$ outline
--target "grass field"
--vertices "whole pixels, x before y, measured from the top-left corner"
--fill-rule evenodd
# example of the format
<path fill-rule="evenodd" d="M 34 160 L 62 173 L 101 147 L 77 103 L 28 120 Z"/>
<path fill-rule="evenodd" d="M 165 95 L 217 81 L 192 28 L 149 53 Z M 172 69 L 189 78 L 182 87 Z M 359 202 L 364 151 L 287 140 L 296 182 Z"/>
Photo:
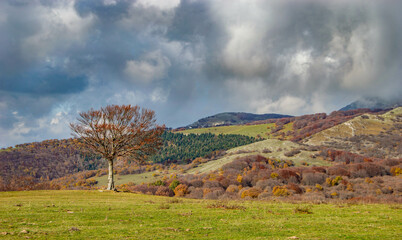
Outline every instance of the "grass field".
<path fill-rule="evenodd" d="M 402 205 L 373 204 L 365 205 L 354 204 L 350 205 L 323 204 L 319 205 L 294 204 L 278 202 L 244 201 L 221 202 L 212 200 L 198 200 L 171 198 L 125 193 L 90 191 L 26 191 L 22 192 L 0 192 L 0 239 L 22 239 L 26 238 L 39 239 L 288 239 L 293 236 L 303 239 L 400 239 L 402 220 Z M 297 213 L 296 208 L 308 208 L 311 214 Z"/>
<path fill-rule="evenodd" d="M 177 170 L 167 170 L 162 172 L 158 170 L 153 171 L 141 173 L 141 174 L 116 175 L 114 177 L 116 185 L 125 184 L 131 182 L 136 184 L 149 183 L 154 182 L 161 179 L 165 176 L 169 177 L 172 174 L 180 172 Z M 95 177 L 95 179 L 99 182 L 95 185 L 97 186 L 107 186 L 108 182 L 108 175 L 104 175 L 100 177 Z"/>
<path fill-rule="evenodd" d="M 267 138 L 268 137 L 266 133 L 271 131 L 266 127 L 271 127 L 271 128 L 276 125 L 273 123 L 271 124 L 249 125 L 242 125 L 224 126 L 216 127 L 204 128 L 190 129 L 182 131 L 180 131 L 180 133 L 187 134 L 192 133 L 199 134 L 204 133 L 225 134 L 237 134 L 244 135 L 252 137 L 257 137 L 255 136 L 259 135 L 263 138 Z"/>

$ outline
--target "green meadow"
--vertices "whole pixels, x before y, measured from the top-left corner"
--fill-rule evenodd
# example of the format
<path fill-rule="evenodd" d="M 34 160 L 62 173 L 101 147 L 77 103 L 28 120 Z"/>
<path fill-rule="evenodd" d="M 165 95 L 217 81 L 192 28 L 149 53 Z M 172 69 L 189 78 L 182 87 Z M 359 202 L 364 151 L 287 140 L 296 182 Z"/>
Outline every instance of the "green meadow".
<path fill-rule="evenodd" d="M 267 138 L 267 134 L 268 132 L 272 132 L 267 128 L 269 127 L 273 127 L 276 125 L 273 123 L 271 124 L 249 125 L 242 125 L 224 126 L 205 128 L 187 129 L 189 130 L 180 131 L 180 133 L 187 134 L 193 133 L 196 134 L 208 133 L 219 134 L 236 134 L 248 136 L 253 137 L 257 137 L 258 134 L 259 136 L 263 138 Z"/>
<path fill-rule="evenodd" d="M 402 205 L 373 204 L 322 204 L 316 205 L 279 202 L 249 201 L 231 201 L 201 200 L 161 197 L 156 196 L 104 191 L 23 191 L 19 192 L 0 192 L 0 239 L 22 239 L 26 238 L 39 239 L 400 239 L 402 220 Z"/>

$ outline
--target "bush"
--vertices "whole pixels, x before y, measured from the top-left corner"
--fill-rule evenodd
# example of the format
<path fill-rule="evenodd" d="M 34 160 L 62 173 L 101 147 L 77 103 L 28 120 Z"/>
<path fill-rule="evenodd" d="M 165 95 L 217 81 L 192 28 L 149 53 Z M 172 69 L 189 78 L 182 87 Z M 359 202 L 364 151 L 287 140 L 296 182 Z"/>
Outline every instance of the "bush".
<path fill-rule="evenodd" d="M 303 193 L 303 189 L 298 185 L 293 183 L 289 183 L 286 187 L 288 189 L 293 191 L 297 194 L 301 194 Z"/>
<path fill-rule="evenodd" d="M 219 190 L 215 190 L 206 194 L 204 197 L 204 199 L 218 199 L 219 197 L 220 196 L 224 194 L 225 193 L 223 189 L 217 189 Z"/>
<path fill-rule="evenodd" d="M 317 191 L 323 191 L 323 187 L 319 184 L 316 184 L 315 187 Z"/>
<path fill-rule="evenodd" d="M 174 180 L 170 183 L 169 187 L 173 192 L 175 188 L 179 185 L 180 185 L 180 182 L 178 180 Z"/>
<path fill-rule="evenodd" d="M 192 190 L 191 191 L 187 196 L 186 194 L 186 197 L 194 199 L 202 199 L 203 197 L 203 190 L 200 188 L 196 188 Z"/>
<path fill-rule="evenodd" d="M 258 197 L 258 199 L 262 199 L 261 200 L 265 199 L 269 199 L 272 195 L 272 193 L 270 192 L 262 192 Z"/>
<path fill-rule="evenodd" d="M 205 181 L 205 182 L 203 186 L 203 187 L 208 188 L 221 187 L 221 184 L 217 181 Z"/>
<path fill-rule="evenodd" d="M 396 176 L 398 176 L 402 174 L 402 170 L 399 166 L 396 166 L 392 167 L 390 171 L 391 173 L 391 175 Z"/>
<path fill-rule="evenodd" d="M 197 179 L 195 180 L 190 181 L 190 185 L 196 187 L 196 188 L 201 187 L 202 187 L 204 183 L 202 182 L 204 181 L 200 180 Z"/>
<path fill-rule="evenodd" d="M 165 182 L 161 180 L 158 180 L 153 183 L 151 184 L 154 186 L 164 186 L 165 184 Z"/>
<path fill-rule="evenodd" d="M 188 189 L 187 185 L 183 184 L 179 184 L 174 190 L 175 196 L 177 196 L 181 197 L 187 194 L 188 193 Z"/>
<path fill-rule="evenodd" d="M 272 194 L 275 196 L 286 196 L 290 195 L 290 194 L 287 189 L 286 187 L 282 186 L 275 186 L 272 191 Z"/>
<path fill-rule="evenodd" d="M 282 179 L 287 180 L 292 180 L 294 182 L 299 183 L 300 181 L 300 176 L 294 171 L 286 169 L 283 169 L 279 171 L 279 175 Z"/>
<path fill-rule="evenodd" d="M 225 192 L 236 193 L 240 190 L 239 189 L 237 185 L 230 185 L 226 190 L 227 191 Z"/>
<path fill-rule="evenodd" d="M 326 181 L 327 185 L 330 186 L 334 186 L 338 185 L 340 180 L 342 180 L 342 177 L 340 176 L 338 176 L 334 178 L 327 178 Z"/>
<path fill-rule="evenodd" d="M 328 170 L 327 171 L 329 175 L 347 176 L 350 176 L 350 172 L 347 170 L 339 166 L 335 166 L 328 168 Z"/>
<path fill-rule="evenodd" d="M 292 157 L 300 153 L 301 151 L 299 149 L 296 149 L 292 150 L 283 154 L 287 157 Z"/>
<path fill-rule="evenodd" d="M 303 174 L 303 177 L 301 182 L 305 185 L 309 185 L 312 186 L 316 184 L 321 184 L 325 182 L 325 174 L 317 172 L 315 173 L 309 173 L 311 172 Z"/>
<path fill-rule="evenodd" d="M 261 189 L 257 188 L 249 188 L 249 189 L 242 191 L 241 196 L 241 198 L 249 197 L 253 198 L 257 198 L 262 191 Z"/>
<path fill-rule="evenodd" d="M 168 187 L 164 186 L 159 186 L 156 192 L 155 191 L 155 195 L 163 196 L 167 196 L 171 197 L 174 196 L 174 192 Z"/>

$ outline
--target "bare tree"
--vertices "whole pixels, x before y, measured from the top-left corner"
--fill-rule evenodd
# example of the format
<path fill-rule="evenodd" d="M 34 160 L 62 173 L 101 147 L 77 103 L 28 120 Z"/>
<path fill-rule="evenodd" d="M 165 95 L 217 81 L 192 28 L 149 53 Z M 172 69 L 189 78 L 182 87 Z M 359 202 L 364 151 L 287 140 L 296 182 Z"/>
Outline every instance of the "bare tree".
<path fill-rule="evenodd" d="M 114 161 L 119 158 L 126 157 L 131 157 L 138 161 L 143 161 L 146 156 L 154 153 L 160 148 L 162 141 L 160 137 L 163 132 L 165 127 L 156 125 L 155 115 L 154 111 L 146 109 L 141 110 L 139 106 L 124 105 L 120 106 L 116 105 L 111 105 L 99 110 L 90 109 L 89 111 L 80 113 L 77 119 L 79 123 L 70 123 L 70 127 L 73 132 L 72 135 L 81 139 L 88 150 L 101 155 L 107 160 L 109 165 L 108 190 L 115 190 L 113 170 Z"/>

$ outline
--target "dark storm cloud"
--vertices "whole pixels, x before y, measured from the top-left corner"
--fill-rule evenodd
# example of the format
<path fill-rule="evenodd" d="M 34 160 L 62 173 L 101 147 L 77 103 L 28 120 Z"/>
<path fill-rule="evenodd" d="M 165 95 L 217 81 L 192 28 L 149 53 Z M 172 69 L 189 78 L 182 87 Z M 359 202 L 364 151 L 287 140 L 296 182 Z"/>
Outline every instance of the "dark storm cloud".
<path fill-rule="evenodd" d="M 0 135 L 0 146 L 52 137 L 68 137 L 67 122 L 74 119 L 77 112 L 110 104 L 136 104 L 156 110 L 160 122 L 175 127 L 185 125 L 207 115 L 225 111 L 271 112 L 296 114 L 337 109 L 361 96 L 398 97 L 401 91 L 402 59 L 402 17 L 398 10 L 402 8 L 401 1 L 326 1 L 322 0 L 300 1 L 204 1 L 150 0 L 124 1 L 104 0 L 42 1 L 1 1 L 0 6 Z"/>
<path fill-rule="evenodd" d="M 70 76 L 70 73 L 61 71 L 57 69 L 49 68 L 39 69 L 28 70 L 19 74 L 9 76 L 8 80 L 5 76 L 2 80 L 0 84 L 0 88 L 4 91 L 43 95 L 50 94 L 64 94 L 80 92 L 87 87 L 88 81 L 86 77 L 80 76 Z"/>

